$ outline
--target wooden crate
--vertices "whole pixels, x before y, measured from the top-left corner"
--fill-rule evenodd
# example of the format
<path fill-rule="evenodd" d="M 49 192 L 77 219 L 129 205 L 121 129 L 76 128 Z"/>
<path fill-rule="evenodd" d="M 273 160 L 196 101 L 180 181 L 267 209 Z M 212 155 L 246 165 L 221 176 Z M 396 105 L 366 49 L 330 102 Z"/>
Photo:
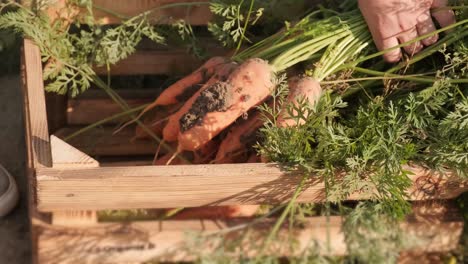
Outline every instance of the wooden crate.
<path fill-rule="evenodd" d="M 139 263 L 153 260 L 162 261 L 192 261 L 194 256 L 182 250 L 188 231 L 197 231 L 206 234 L 249 221 L 248 219 L 159 221 L 155 219 L 142 221 L 106 222 L 99 218 L 99 211 L 117 209 L 140 209 L 252 204 L 277 204 L 289 200 L 302 176 L 284 172 L 275 164 L 194 165 L 158 167 L 152 166 L 150 156 L 157 148 L 151 141 L 139 141 L 131 142 L 132 128 L 112 137 L 113 127 L 104 127 L 78 137 L 67 143 L 61 139 L 78 128 L 119 112 L 119 108 L 108 99 L 100 96 L 86 96 L 75 99 L 45 95 L 39 49 L 27 38 L 24 42 L 22 62 L 25 119 L 28 154 L 29 202 L 35 263 Z M 453 199 L 468 189 L 468 184 L 450 175 L 443 175 L 411 166 L 413 185 L 408 191 L 416 210 L 402 225 L 405 230 L 422 239 L 423 243 L 405 253 L 404 263 L 421 252 L 440 252 L 455 249 L 463 228 L 463 222 L 457 211 L 451 206 L 427 201 Z M 326 254 L 342 255 L 346 253 L 340 217 L 310 217 L 304 225 L 292 231 L 300 244 L 299 248 L 304 248 L 313 240 L 322 248 L 330 247 Z M 148 51 L 152 57 L 139 53 L 115 66 L 113 74 L 171 74 L 175 69 L 168 64 L 182 65 L 186 68 L 177 72 L 187 71 L 198 66 L 196 61 L 179 61 L 185 55 L 180 52 L 168 52 Z M 298 198 L 299 202 L 324 202 L 324 182 L 310 180 Z M 150 91 L 133 91 L 121 93 L 130 105 L 138 105 L 153 100 L 155 95 Z M 260 240 L 275 222 L 270 219 L 257 223 L 254 235 Z M 299 254 L 288 250 L 288 239 L 278 239 L 279 253 L 285 256 Z M 357 193 L 350 196 L 349 200 L 358 200 L 367 198 Z M 284 238 L 288 236 L 286 227 L 279 235 Z M 138 1 L 147 3 L 160 1 Z"/>

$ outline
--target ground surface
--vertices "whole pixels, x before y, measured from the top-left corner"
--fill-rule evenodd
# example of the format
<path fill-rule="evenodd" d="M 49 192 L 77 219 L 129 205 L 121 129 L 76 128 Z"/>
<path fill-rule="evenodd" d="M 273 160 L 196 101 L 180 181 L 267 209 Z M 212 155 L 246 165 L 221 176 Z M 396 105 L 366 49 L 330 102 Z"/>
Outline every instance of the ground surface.
<path fill-rule="evenodd" d="M 31 252 L 27 211 L 27 182 L 25 174 L 25 148 L 21 92 L 19 75 L 14 76 L 0 77 L 0 162 L 16 179 L 21 193 L 20 204 L 11 214 L 0 220 L 0 264 L 16 264 L 31 263 Z"/>

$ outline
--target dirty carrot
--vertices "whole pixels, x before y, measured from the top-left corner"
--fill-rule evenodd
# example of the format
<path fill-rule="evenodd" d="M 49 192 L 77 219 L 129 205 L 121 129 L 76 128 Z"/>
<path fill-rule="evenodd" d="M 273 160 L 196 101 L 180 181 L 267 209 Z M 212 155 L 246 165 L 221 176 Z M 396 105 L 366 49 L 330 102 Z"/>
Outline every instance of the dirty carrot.
<path fill-rule="evenodd" d="M 231 74 L 226 82 L 219 82 L 204 90 L 195 100 L 187 113 L 182 116 L 180 120 L 180 132 L 178 136 L 179 144 L 178 151 L 187 150 L 196 150 L 208 142 L 250 109 L 264 101 L 271 93 L 274 87 L 273 81 L 274 75 L 273 69 L 266 61 L 259 59 L 248 59 Z"/>
<path fill-rule="evenodd" d="M 147 117 L 143 122 L 156 136 L 161 137 L 162 135 L 162 131 L 168 120 L 168 116 L 172 114 L 178 110 L 184 104 L 180 103 L 179 104 L 175 104 L 168 106 L 163 107 L 159 107 L 148 112 Z M 151 138 L 147 132 L 139 126 L 135 126 L 135 139 L 142 139 Z"/>
<path fill-rule="evenodd" d="M 296 77 L 291 79 L 288 83 L 289 87 L 289 94 L 284 103 L 283 108 L 277 120 L 277 127 L 288 127 L 305 124 L 305 115 L 303 118 L 297 117 L 298 113 L 294 110 L 291 112 L 287 111 L 287 107 L 293 106 L 297 106 L 301 100 L 304 100 L 311 105 L 314 105 L 319 99 L 322 93 L 322 90 L 319 83 L 314 78 L 308 77 Z"/>
<path fill-rule="evenodd" d="M 237 64 L 233 62 L 223 64 L 223 65 L 216 69 L 216 73 L 207 81 L 205 85 L 196 92 L 191 98 L 187 100 L 181 108 L 175 113 L 170 116 L 166 125 L 163 130 L 163 139 L 167 142 L 172 142 L 176 141 L 180 130 L 180 118 L 189 111 L 195 101 L 202 92 L 212 85 L 219 81 L 226 80 L 228 77 L 237 66 Z"/>
<path fill-rule="evenodd" d="M 259 111 L 256 111 L 247 117 L 249 118 L 240 122 L 232 127 L 225 138 L 221 143 L 214 162 L 218 164 L 243 162 L 242 157 L 248 155 L 248 147 L 252 146 L 255 142 L 257 130 L 265 123 Z"/>
<path fill-rule="evenodd" d="M 189 75 L 178 81 L 164 90 L 152 104 L 148 106 L 149 109 L 155 106 L 160 105 L 167 105 L 174 104 L 180 102 L 179 97 L 190 97 L 186 93 L 192 94 L 196 92 L 197 86 L 205 82 L 215 73 L 215 69 L 219 66 L 223 64 L 228 62 L 228 59 L 223 57 L 213 57 L 207 61 L 200 67 Z"/>

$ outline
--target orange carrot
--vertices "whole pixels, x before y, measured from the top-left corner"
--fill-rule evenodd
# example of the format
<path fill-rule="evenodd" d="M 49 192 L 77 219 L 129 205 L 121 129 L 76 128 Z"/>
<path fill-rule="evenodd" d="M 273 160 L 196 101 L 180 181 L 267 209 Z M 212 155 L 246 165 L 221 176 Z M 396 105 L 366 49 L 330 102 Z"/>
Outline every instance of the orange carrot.
<path fill-rule="evenodd" d="M 176 141 L 180 130 L 180 118 L 185 114 L 186 114 L 200 94 L 209 87 L 219 81 L 222 81 L 228 78 L 228 77 L 237 66 L 234 62 L 223 64 L 223 65 L 216 69 L 216 73 L 212 76 L 208 82 L 188 100 L 185 103 L 177 112 L 170 116 L 166 125 L 163 130 L 163 139 L 167 142 L 172 142 Z"/>
<path fill-rule="evenodd" d="M 289 83 L 289 93 L 287 98 L 283 106 L 287 107 L 291 104 L 298 106 L 299 101 L 305 99 L 309 104 L 313 105 L 318 101 L 322 93 L 322 90 L 319 83 L 315 79 L 308 77 L 303 77 L 299 78 L 293 78 Z M 277 120 L 277 127 L 289 127 L 304 124 L 305 120 L 302 119 L 297 122 L 296 120 L 290 117 L 288 113 L 287 114 L 284 108 Z M 293 116 L 298 114 L 296 111 L 293 111 Z"/>
<path fill-rule="evenodd" d="M 207 61 L 201 66 L 196 70 L 189 75 L 183 78 L 170 86 L 163 91 L 156 99 L 153 103 L 149 105 L 138 115 L 136 119 L 138 119 L 145 114 L 145 113 L 158 106 L 162 106 L 174 104 L 181 102 L 183 102 L 199 89 L 206 81 L 210 79 L 215 72 L 217 68 L 226 63 L 228 63 L 229 59 L 222 57 L 213 57 Z"/>
<path fill-rule="evenodd" d="M 181 128 L 178 137 L 179 143 L 178 150 L 196 150 L 205 144 L 227 127 L 248 110 L 264 101 L 271 93 L 274 85 L 272 81 L 274 74 L 272 69 L 268 63 L 260 59 L 249 59 L 231 74 L 226 82 L 219 82 L 203 90 L 193 103 L 187 113 L 180 118 Z"/>
<path fill-rule="evenodd" d="M 223 141 L 222 141 L 216 156 L 214 163 L 220 164 L 225 163 L 236 163 L 243 162 L 248 158 L 245 156 L 249 154 L 247 149 L 252 146 L 255 140 L 258 129 L 263 125 L 264 121 L 259 111 L 255 111 L 255 112 L 248 116 L 248 119 L 240 122 L 232 127 Z"/>
<path fill-rule="evenodd" d="M 219 66 L 223 64 L 228 62 L 228 59 L 221 57 L 213 57 L 207 61 L 200 67 L 189 75 L 178 81 L 163 91 L 158 97 L 152 105 L 148 106 L 149 108 L 153 105 L 165 105 L 174 104 L 180 102 L 177 98 L 181 96 L 187 92 L 191 92 L 188 90 L 193 90 L 192 95 L 196 90 L 190 89 L 194 86 L 196 86 L 205 82 L 215 73 L 215 69 Z"/>
<path fill-rule="evenodd" d="M 161 137 L 162 135 L 162 131 L 164 127 L 167 122 L 167 117 L 177 111 L 182 105 L 182 103 L 178 103 L 180 104 L 176 104 L 168 106 L 158 107 L 148 112 L 145 116 L 144 123 L 156 136 Z M 140 126 L 135 126 L 135 139 L 142 139 L 151 138 L 147 132 Z"/>
<path fill-rule="evenodd" d="M 288 83 L 289 89 L 289 93 L 282 107 L 288 107 L 288 106 L 292 104 L 297 106 L 299 103 L 299 101 L 304 99 L 312 105 L 316 103 L 319 99 L 322 93 L 322 90 L 319 83 L 315 79 L 308 77 L 295 77 L 290 79 Z M 291 127 L 304 124 L 305 120 L 302 119 L 297 121 L 289 116 L 284 108 L 281 111 L 276 124 L 279 127 Z M 269 162 L 268 158 L 264 156 L 260 156 L 260 160 L 263 164 Z M 297 115 L 297 112 L 293 111 L 293 115 Z"/>

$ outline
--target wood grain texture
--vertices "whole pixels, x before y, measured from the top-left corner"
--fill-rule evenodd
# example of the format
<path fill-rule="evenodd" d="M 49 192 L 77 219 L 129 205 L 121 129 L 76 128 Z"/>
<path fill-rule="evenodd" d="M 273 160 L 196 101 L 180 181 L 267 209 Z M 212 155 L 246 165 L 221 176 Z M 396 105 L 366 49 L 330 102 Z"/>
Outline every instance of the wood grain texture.
<path fill-rule="evenodd" d="M 122 22 L 118 15 L 133 17 L 147 11 L 170 4 L 179 3 L 200 2 L 196 0 L 110 0 L 94 0 L 93 3 L 95 7 L 93 11 L 95 18 L 102 24 L 119 24 Z M 202 5 L 189 6 L 183 6 L 168 8 L 157 10 L 148 15 L 151 23 L 158 24 L 171 24 L 177 20 L 183 19 L 190 24 L 195 25 L 205 25 L 211 20 L 212 15 L 207 4 Z M 53 4 L 47 9 L 47 13 L 52 21 L 59 17 L 63 17 L 64 16 L 62 8 L 65 6 L 65 0 L 48 1 Z M 81 10 L 74 10 L 78 13 Z"/>
<path fill-rule="evenodd" d="M 65 142 L 52 134 L 51 139 L 51 144 L 53 164 L 53 168 L 83 168 L 90 167 L 94 168 L 99 167 L 99 162 Z"/>
<path fill-rule="evenodd" d="M 241 224 L 245 224 L 247 220 L 220 221 L 203 220 L 197 221 L 156 221 L 121 223 L 101 223 L 91 227 L 78 228 L 49 226 L 42 226 L 41 231 L 39 252 L 41 259 L 44 263 L 92 263 L 140 263 L 146 261 L 189 261 L 194 260 L 193 252 L 187 251 L 187 246 L 191 241 L 187 231 L 208 235 Z M 288 256 L 297 255 L 314 245 L 313 249 L 324 255 L 346 255 L 346 247 L 341 229 L 342 218 L 338 217 L 313 217 L 307 219 L 300 227 L 296 227 L 289 233 L 285 224 L 279 233 L 279 238 L 274 240 L 275 254 L 279 256 Z M 409 233 L 420 242 L 407 250 L 415 252 L 440 252 L 454 249 L 457 245 L 463 228 L 463 222 L 460 215 L 446 211 L 444 215 L 426 215 L 410 218 L 401 225 L 408 235 Z M 274 223 L 272 220 L 264 220 L 256 225 L 248 240 L 261 243 Z M 196 243 L 201 249 L 191 248 L 198 253 L 210 254 L 216 241 L 211 239 L 209 243 Z M 297 240 L 299 246 L 294 250 L 290 250 L 291 237 Z M 238 238 L 242 233 L 229 234 L 225 241 Z M 243 243 L 248 255 L 253 256 L 253 252 L 247 243 Z"/>
<path fill-rule="evenodd" d="M 148 208 L 194 207 L 216 205 L 255 204 L 275 204 L 284 202 L 291 198 L 302 176 L 292 173 L 286 173 L 274 164 L 228 164 L 226 165 L 196 165 L 88 168 L 79 170 L 67 169 L 62 170 L 52 169 L 42 169 L 38 171 L 38 208 L 42 211 L 53 211 L 73 208 L 82 210 Z M 407 168 L 414 173 L 413 179 L 414 185 L 408 192 L 413 200 L 441 199 L 449 199 L 457 196 L 468 189 L 466 182 L 462 182 L 458 179 L 449 175 L 438 175 L 419 168 Z M 323 182 L 318 179 L 311 179 L 306 184 L 304 190 L 298 198 L 299 202 L 323 202 L 325 198 L 325 191 Z M 357 193 L 350 196 L 349 200 L 367 199 L 362 195 Z"/>
<path fill-rule="evenodd" d="M 117 127 L 104 126 L 106 127 L 99 127 L 83 133 L 67 141 L 71 145 L 83 152 L 91 156 L 120 156 L 143 155 L 154 155 L 157 148 L 156 142 L 149 140 L 141 140 L 143 139 L 133 140 L 135 133 L 134 126 L 129 126 L 118 133 L 113 135 Z M 59 138 L 64 138 L 82 128 L 82 126 L 75 126 L 71 127 L 66 127 L 59 130 L 54 134 Z"/>
<path fill-rule="evenodd" d="M 56 226 L 71 226 L 75 227 L 80 226 L 91 226 L 96 224 L 98 220 L 97 219 L 97 215 L 96 211 L 72 211 L 69 210 L 65 211 L 54 212 L 52 215 L 52 224 Z"/>
<path fill-rule="evenodd" d="M 95 160 L 87 155 L 53 135 L 51 137 L 51 144 L 53 163 L 53 168 L 90 168 L 88 167 L 94 168 L 99 167 L 99 163 Z M 76 226 L 91 225 L 97 223 L 97 215 L 96 211 L 83 211 L 66 210 L 52 213 L 52 224 L 63 226 Z"/>
<path fill-rule="evenodd" d="M 29 216 L 32 253 L 32 264 L 38 263 L 38 245 L 39 231 L 33 226 L 38 225 L 42 225 L 50 223 L 51 214 L 37 212 L 36 205 L 36 179 L 35 168 L 42 166 L 52 166 L 52 161 L 50 152 L 47 148 L 48 143 L 41 139 L 48 139 L 47 123 L 39 122 L 39 120 L 46 120 L 44 93 L 42 79 L 42 70 L 39 51 L 37 47 L 29 40 L 25 39 L 23 44 L 21 56 L 22 91 L 23 95 L 23 109 L 25 128 L 25 136 L 27 159 L 26 176 L 28 180 L 28 195 L 27 199 Z M 42 95 L 42 103 L 35 100 L 41 99 Z M 39 113 L 35 113 L 36 110 L 43 110 Z M 36 99 L 34 96 L 40 96 Z"/>
<path fill-rule="evenodd" d="M 68 100 L 67 113 L 67 125 L 87 125 L 92 124 L 101 120 L 117 114 L 122 113 L 121 107 L 109 98 L 83 99 L 77 98 Z M 151 102 L 155 99 L 147 98 L 149 99 L 125 99 L 130 108 L 137 107 Z M 115 119 L 106 124 L 117 124 L 123 121 L 128 121 L 129 117 L 125 118 Z"/>
<path fill-rule="evenodd" d="M 114 75 L 181 75 L 181 76 L 190 72 L 200 66 L 202 62 L 191 55 L 185 50 L 177 49 L 171 49 L 169 50 L 142 50 L 132 54 L 127 58 L 110 67 L 110 73 Z M 104 67 L 95 68 L 96 74 L 107 75 L 107 69 Z"/>
<path fill-rule="evenodd" d="M 23 44 L 22 65 L 23 80 L 26 114 L 25 118 L 26 126 L 29 131 L 29 135 L 31 147 L 31 156 L 34 168 L 47 167 L 52 167 L 52 161 L 46 111 L 45 96 L 43 81 L 41 57 L 39 48 L 29 39 L 25 39 Z"/>
<path fill-rule="evenodd" d="M 207 4 L 190 7 L 173 7 L 175 8 L 162 9 L 149 15 L 149 18 L 153 23 L 166 24 L 172 23 L 179 19 L 183 19 L 188 23 L 192 25 L 206 25 L 211 20 L 212 15 Z M 179 3 L 200 2 L 196 0 L 134 0 L 130 1 L 126 0 L 95 0 L 93 5 L 101 7 L 126 16 L 134 16 L 149 10 L 169 4 Z M 105 12 L 95 9 L 95 15 L 103 24 L 116 24 L 122 22 L 119 18 Z"/>

